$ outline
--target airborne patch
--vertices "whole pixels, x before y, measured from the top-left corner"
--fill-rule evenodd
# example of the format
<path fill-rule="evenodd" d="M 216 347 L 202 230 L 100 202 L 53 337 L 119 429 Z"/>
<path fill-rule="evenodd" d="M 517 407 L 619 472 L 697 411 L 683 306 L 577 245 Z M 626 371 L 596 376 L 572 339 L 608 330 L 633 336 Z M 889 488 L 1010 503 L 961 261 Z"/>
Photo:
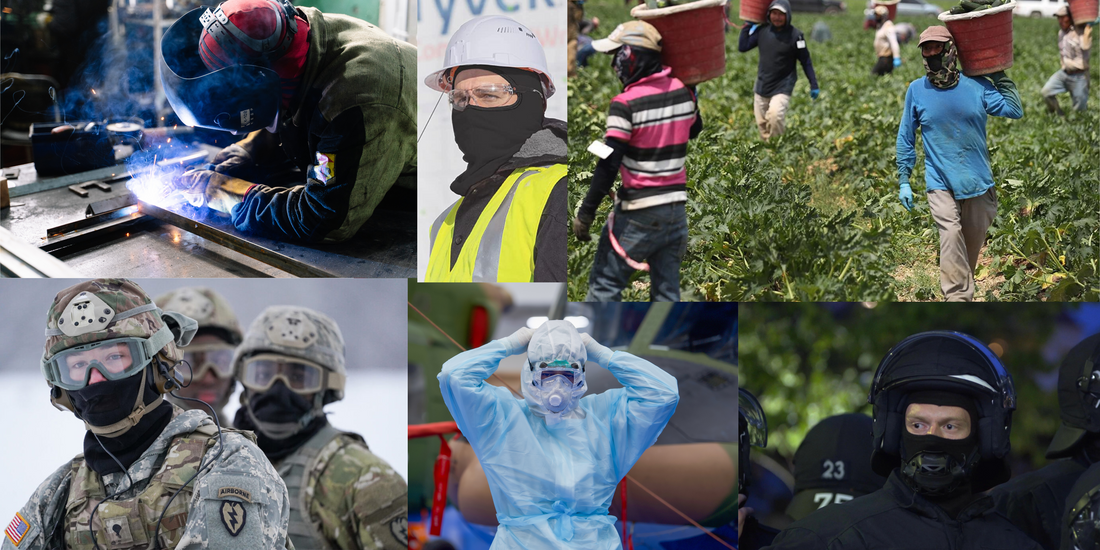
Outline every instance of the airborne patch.
<path fill-rule="evenodd" d="M 233 501 L 222 501 L 220 518 L 223 524 L 229 533 L 235 537 L 241 532 L 246 522 L 246 511 L 240 503 Z"/>
<path fill-rule="evenodd" d="M 231 487 L 223 487 L 218 490 L 217 497 L 218 499 L 222 499 L 228 496 L 235 497 L 250 503 L 252 503 L 250 492 L 241 488 Z"/>
<path fill-rule="evenodd" d="M 390 523 L 391 532 L 392 532 L 394 536 L 401 545 L 408 545 L 408 527 L 407 516 L 403 515 L 394 519 Z"/>

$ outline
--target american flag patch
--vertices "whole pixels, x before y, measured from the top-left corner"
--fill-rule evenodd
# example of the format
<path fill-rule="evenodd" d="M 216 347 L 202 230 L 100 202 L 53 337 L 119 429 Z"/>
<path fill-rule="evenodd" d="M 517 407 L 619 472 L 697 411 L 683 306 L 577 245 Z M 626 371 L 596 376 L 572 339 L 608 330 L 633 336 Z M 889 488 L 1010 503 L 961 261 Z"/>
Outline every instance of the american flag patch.
<path fill-rule="evenodd" d="M 29 526 L 22 516 L 17 512 L 15 516 L 6 529 L 5 532 L 7 536 L 15 546 L 19 545 L 29 528 Z"/>

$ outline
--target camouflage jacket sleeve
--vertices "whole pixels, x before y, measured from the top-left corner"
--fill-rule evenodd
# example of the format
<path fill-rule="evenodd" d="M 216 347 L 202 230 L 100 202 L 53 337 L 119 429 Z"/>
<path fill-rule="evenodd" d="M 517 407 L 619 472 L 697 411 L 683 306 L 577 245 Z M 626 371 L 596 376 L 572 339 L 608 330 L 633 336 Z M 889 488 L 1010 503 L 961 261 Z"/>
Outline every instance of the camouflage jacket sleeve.
<path fill-rule="evenodd" d="M 219 447 L 224 444 L 221 453 L 196 481 L 186 528 L 176 548 L 180 550 L 191 550 L 211 548 L 256 549 L 265 550 L 288 547 L 287 532 L 290 511 L 288 495 L 284 482 L 259 448 L 241 434 L 227 431 L 222 442 L 217 443 L 207 451 L 212 458 L 219 452 Z"/>
<path fill-rule="evenodd" d="M 309 510 L 315 523 L 319 520 L 324 537 L 342 550 L 356 550 L 375 549 L 399 550 L 408 548 L 407 531 L 407 484 L 384 460 L 371 453 L 365 446 L 356 442 L 339 448 L 327 463 L 317 480 Z"/>
<path fill-rule="evenodd" d="M 70 463 L 66 463 L 42 482 L 31 497 L 14 518 L 5 525 L 6 531 L 0 544 L 2 550 L 49 550 L 64 547 L 64 540 L 52 540 L 58 522 L 63 519 L 65 504 L 67 500 L 71 471 Z"/>

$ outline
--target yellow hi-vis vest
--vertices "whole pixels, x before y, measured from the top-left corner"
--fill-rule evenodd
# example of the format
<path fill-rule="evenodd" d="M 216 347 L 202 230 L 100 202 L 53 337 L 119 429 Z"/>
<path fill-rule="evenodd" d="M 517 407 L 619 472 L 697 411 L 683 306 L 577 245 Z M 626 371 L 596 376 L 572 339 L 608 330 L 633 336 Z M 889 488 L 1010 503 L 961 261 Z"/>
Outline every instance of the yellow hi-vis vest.
<path fill-rule="evenodd" d="M 462 197 L 448 210 L 441 214 L 433 224 L 431 232 L 431 251 L 426 278 L 428 282 L 532 282 L 534 275 L 534 249 L 539 223 L 553 187 L 568 173 L 566 164 L 557 164 L 545 167 L 527 167 L 514 170 L 496 192 L 480 215 L 451 269 L 451 247 L 456 213 L 462 203 Z"/>

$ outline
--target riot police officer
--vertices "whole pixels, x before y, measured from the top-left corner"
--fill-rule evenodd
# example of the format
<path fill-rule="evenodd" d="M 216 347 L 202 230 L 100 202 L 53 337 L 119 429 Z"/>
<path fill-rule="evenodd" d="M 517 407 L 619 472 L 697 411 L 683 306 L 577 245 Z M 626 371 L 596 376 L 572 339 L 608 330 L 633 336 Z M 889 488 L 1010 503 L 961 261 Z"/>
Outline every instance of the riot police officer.
<path fill-rule="evenodd" d="M 285 546 L 290 507 L 285 484 L 248 435 L 220 427 L 202 411 L 185 411 L 164 401 L 164 394 L 179 387 L 181 350 L 195 334 L 196 322 L 182 314 L 160 310 L 137 284 L 125 279 L 98 279 L 79 283 L 59 292 L 48 310 L 45 348 L 41 363 L 55 407 L 73 412 L 87 427 L 83 454 L 66 463 L 45 480 L 7 526 L 2 550 L 61 548 L 75 550 L 148 548 L 179 549 L 218 548 L 272 549 Z"/>
<path fill-rule="evenodd" d="M 744 388 L 739 388 L 738 433 L 738 541 L 740 550 L 757 550 L 770 544 L 779 531 L 775 529 L 761 524 L 752 514 L 753 509 L 742 507 L 747 498 L 747 491 L 751 478 L 750 472 L 751 464 L 749 456 L 751 446 L 763 448 L 767 445 L 768 430 L 766 417 L 759 402 L 755 396 Z"/>
<path fill-rule="evenodd" d="M 1080 476 L 1070 490 L 1065 506 L 1062 525 L 1060 550 L 1100 550 L 1100 462 L 1093 465 Z"/>
<path fill-rule="evenodd" d="M 235 348 L 242 340 L 241 328 L 234 312 L 224 297 L 209 288 L 201 287 L 183 287 L 160 296 L 153 301 L 167 310 L 177 311 L 198 321 L 198 329 L 190 345 L 183 350 L 184 360 L 190 371 L 185 386 L 176 392 L 185 399 L 177 399 L 169 395 L 168 400 L 184 409 L 212 410 L 222 422 L 226 420 L 223 410 L 235 388 L 232 366 L 232 361 Z M 195 400 L 205 403 L 209 408 Z"/>
<path fill-rule="evenodd" d="M 787 515 L 796 520 L 826 506 L 843 503 L 878 490 L 885 484 L 886 478 L 870 469 L 872 433 L 872 419 L 864 414 L 852 413 L 832 416 L 821 421 L 809 430 L 795 453 L 795 494 L 786 510 Z"/>
<path fill-rule="evenodd" d="M 336 429 L 328 423 L 322 407 L 344 398 L 346 376 L 344 340 L 337 324 L 329 317 L 305 307 L 271 306 L 253 321 L 233 358 L 235 374 L 245 388 L 234 422 L 235 427 L 256 431 L 258 444 L 284 479 L 290 496 L 289 537 L 297 548 L 394 550 L 407 548 L 407 484 L 384 460 L 371 453 L 362 436 Z"/>
<path fill-rule="evenodd" d="M 1047 550 L 1059 550 L 1064 506 L 1070 488 L 1080 475 L 1092 464 L 1100 461 L 1100 400 L 1100 333 L 1085 339 L 1068 352 L 1060 367 L 1058 391 L 1062 422 L 1046 453 L 1047 458 L 1061 458 L 1036 471 L 1019 476 L 991 491 L 1001 513 Z"/>
<path fill-rule="evenodd" d="M 980 493 L 1007 479 L 1011 413 L 1016 407 L 1012 378 L 995 355 L 977 339 L 959 332 L 933 331 L 910 336 L 891 349 L 877 368 L 868 399 L 875 409 L 871 462 L 873 470 L 889 478 L 882 489 L 838 506 L 826 507 L 794 523 L 777 536 L 769 550 L 866 550 L 884 548 L 895 550 L 926 550 L 932 548 L 1021 550 L 1037 550 L 1041 547 L 994 510 L 993 498 Z"/>

